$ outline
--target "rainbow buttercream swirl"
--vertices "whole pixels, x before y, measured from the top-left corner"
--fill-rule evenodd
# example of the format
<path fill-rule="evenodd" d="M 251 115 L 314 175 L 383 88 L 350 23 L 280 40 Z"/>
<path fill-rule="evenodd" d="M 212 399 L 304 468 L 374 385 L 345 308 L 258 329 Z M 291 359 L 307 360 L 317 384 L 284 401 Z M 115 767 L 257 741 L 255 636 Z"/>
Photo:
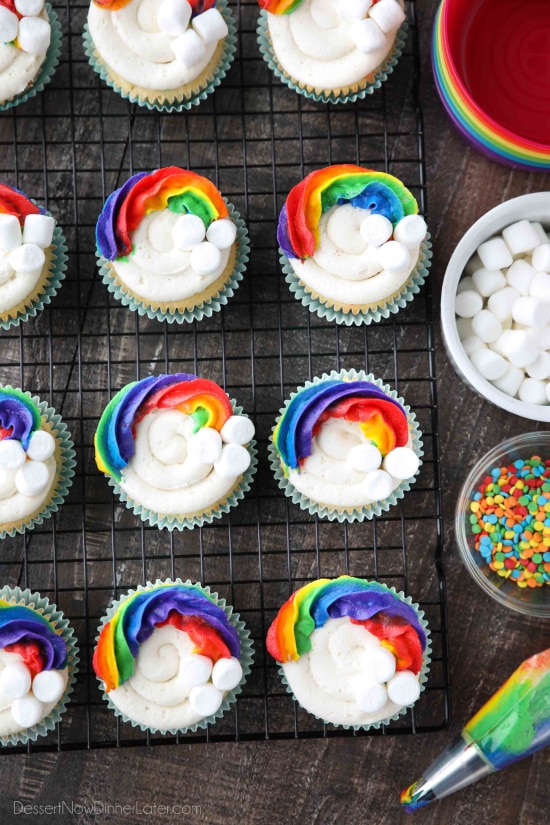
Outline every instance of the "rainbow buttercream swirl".
<path fill-rule="evenodd" d="M 67 648 L 64 639 L 56 633 L 46 618 L 34 610 L 23 605 L 14 605 L 4 599 L 0 599 L 0 648 L 7 652 L 19 654 L 33 676 L 44 670 L 61 670 L 67 666 Z"/>
<path fill-rule="evenodd" d="M 426 635 L 414 608 L 405 602 L 394 592 L 382 584 L 348 576 L 342 576 L 335 579 L 319 579 L 304 586 L 295 592 L 280 609 L 268 632 L 266 642 L 269 653 L 279 662 L 283 663 L 297 660 L 312 649 L 311 634 L 318 628 L 323 627 L 328 620 L 347 617 L 355 624 L 361 624 L 395 655 L 397 663 L 397 670 L 409 670 L 418 675 L 422 665 L 422 653 L 426 648 Z"/>
<path fill-rule="evenodd" d="M 208 179 L 193 172 L 176 167 L 166 167 L 150 173 L 141 172 L 134 175 L 108 197 L 97 223 L 96 232 L 96 242 L 99 253 L 105 258 L 111 261 L 128 256 L 133 251 L 132 234 L 146 215 L 166 209 L 178 214 L 191 214 L 199 217 L 207 229 L 214 220 L 228 217 L 228 209 L 219 191 Z"/>
<path fill-rule="evenodd" d="M 0 389 L 0 440 L 15 440 L 21 442 L 24 449 L 28 449 L 30 439 L 33 433 L 41 428 L 42 422 L 40 412 L 37 406 L 26 394 L 19 390 L 5 387 Z"/>
<path fill-rule="evenodd" d="M 93 657 L 93 666 L 96 673 L 104 683 L 107 693 L 115 689 L 132 677 L 140 647 L 153 633 L 156 627 L 172 624 L 189 635 L 194 645 L 194 653 L 204 655 L 216 661 L 220 658 L 240 657 L 240 642 L 237 630 L 229 621 L 225 612 L 210 595 L 199 587 L 191 584 L 162 583 L 145 590 L 135 592 L 119 605 L 114 615 L 102 628 Z"/>
<path fill-rule="evenodd" d="M 394 227 L 404 216 L 418 213 L 418 204 L 411 192 L 394 176 L 349 164 L 338 164 L 312 172 L 291 190 L 280 214 L 277 233 L 278 243 L 287 258 L 305 259 L 314 255 L 319 242 L 319 222 L 322 214 L 335 205 L 351 204 L 388 218 Z"/>
<path fill-rule="evenodd" d="M 296 10 L 304 0 L 259 0 L 259 6 L 264 9 L 269 13 L 277 15 L 290 14 Z"/>
<path fill-rule="evenodd" d="M 19 221 L 21 227 L 23 227 L 26 216 L 30 214 L 42 214 L 44 210 L 42 210 L 37 206 L 21 191 L 15 188 L 0 183 L 0 214 L 6 214 L 15 216 Z"/>
<path fill-rule="evenodd" d="M 291 470 L 300 470 L 300 464 L 312 453 L 312 440 L 324 422 L 331 418 L 342 418 L 357 422 L 367 438 L 375 444 L 383 455 L 398 447 L 408 444 L 409 434 L 407 415 L 402 406 L 373 383 L 361 380 L 352 380 L 344 378 L 322 381 L 299 391 L 288 403 L 273 432 L 273 443 L 280 456 L 285 476 Z"/>
<path fill-rule="evenodd" d="M 176 409 L 194 418 L 196 422 L 194 433 L 203 427 L 210 427 L 219 431 L 232 414 L 231 402 L 225 392 L 214 382 L 188 374 L 179 373 L 171 375 L 152 376 L 130 384 L 120 390 L 106 407 L 99 422 L 95 437 L 95 450 L 97 467 L 120 482 L 122 471 L 128 464 L 135 451 L 136 427 L 146 415 L 158 409 Z"/>

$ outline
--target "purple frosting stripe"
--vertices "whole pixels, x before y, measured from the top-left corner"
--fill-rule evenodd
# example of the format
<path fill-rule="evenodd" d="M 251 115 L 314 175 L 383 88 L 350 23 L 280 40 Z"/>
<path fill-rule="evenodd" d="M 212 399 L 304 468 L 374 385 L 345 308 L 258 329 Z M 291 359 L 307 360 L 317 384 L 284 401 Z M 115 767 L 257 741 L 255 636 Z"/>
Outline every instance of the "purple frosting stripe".
<path fill-rule="evenodd" d="M 113 192 L 107 199 L 98 220 L 96 228 L 96 242 L 98 250 L 104 258 L 112 261 L 120 255 L 117 241 L 116 230 L 116 220 L 120 207 L 137 182 L 150 173 L 144 172 L 140 172 L 131 177 L 118 189 Z"/>

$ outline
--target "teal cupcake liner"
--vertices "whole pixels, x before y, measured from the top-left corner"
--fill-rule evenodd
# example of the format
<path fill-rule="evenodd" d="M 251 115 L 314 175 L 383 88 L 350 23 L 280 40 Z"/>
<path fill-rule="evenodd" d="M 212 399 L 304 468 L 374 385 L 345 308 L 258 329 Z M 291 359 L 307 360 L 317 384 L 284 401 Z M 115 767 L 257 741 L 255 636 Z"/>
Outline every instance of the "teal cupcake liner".
<path fill-rule="evenodd" d="M 25 391 L 24 393 L 39 409 L 41 416 L 49 422 L 55 436 L 60 454 L 57 469 L 57 473 L 51 496 L 40 512 L 10 529 L 5 529 L 0 523 L 0 539 L 14 536 L 31 530 L 37 525 L 41 525 L 45 519 L 50 518 L 53 513 L 57 511 L 67 495 L 74 476 L 74 470 L 76 466 L 74 446 L 69 432 L 60 415 L 45 402 Z M 7 389 L 15 389 L 8 385 L 3 385 Z"/>
<path fill-rule="evenodd" d="M 132 96 L 130 92 L 122 89 L 116 80 L 112 78 L 109 68 L 102 60 L 96 50 L 86 22 L 83 33 L 84 51 L 92 68 L 98 73 L 103 81 L 122 97 L 133 103 L 150 109 L 169 113 L 188 110 L 197 105 L 216 89 L 226 75 L 235 57 L 237 39 L 235 20 L 226 0 L 217 0 L 216 6 L 224 18 L 229 30 L 220 57 L 220 62 L 215 75 L 204 87 L 185 100 L 170 102 L 166 99 L 164 101 L 150 100 L 144 96 Z M 151 97 L 158 97 L 161 93 L 151 89 Z"/>
<path fill-rule="evenodd" d="M 362 522 L 373 518 L 390 509 L 410 488 L 420 470 L 423 453 L 420 430 L 415 415 L 400 396 L 385 383 L 364 371 L 348 370 L 339 370 L 326 373 L 307 382 L 292 393 L 282 408 L 273 428 L 268 450 L 271 468 L 280 487 L 289 499 L 311 514 L 341 523 L 346 522 Z M 415 477 L 401 481 L 390 496 L 380 501 L 365 505 L 361 508 L 339 508 L 314 501 L 298 491 L 284 474 L 280 457 L 273 442 L 273 433 L 290 400 L 305 389 L 331 379 L 346 379 L 366 381 L 374 384 L 399 403 L 405 411 L 408 419 L 412 448 L 421 461 Z"/>
<path fill-rule="evenodd" d="M 199 303 L 191 309 L 165 311 L 159 308 L 153 308 L 146 298 L 139 299 L 128 293 L 125 285 L 113 272 L 111 262 L 105 259 L 96 248 L 97 263 L 101 277 L 107 288 L 123 305 L 143 316 L 169 323 L 187 323 L 208 318 L 221 309 L 234 294 L 243 278 L 249 258 L 250 248 L 249 238 L 246 224 L 232 205 L 224 197 L 224 201 L 227 205 L 230 219 L 237 225 L 237 256 L 234 269 L 217 295 Z"/>
<path fill-rule="evenodd" d="M 205 513 L 191 516 L 164 515 L 153 512 L 129 497 L 118 482 L 111 476 L 105 474 L 108 482 L 116 494 L 124 504 L 144 521 L 160 529 L 177 530 L 191 529 L 207 524 L 211 524 L 215 519 L 220 518 L 238 503 L 250 489 L 258 463 L 257 459 L 256 440 L 252 439 L 248 444 L 247 448 L 251 456 L 251 464 L 244 474 L 240 478 L 221 504 L 216 504 L 212 509 Z M 234 415 L 243 415 L 243 409 L 236 405 L 235 400 L 230 399 Z"/>
<path fill-rule="evenodd" d="M 345 725 L 327 721 L 308 710 L 296 697 L 286 677 L 283 666 L 279 663 L 279 672 L 284 686 L 295 702 L 312 716 L 320 721 L 345 730 L 366 731 L 379 728 L 397 720 L 419 701 L 420 697 L 412 704 L 402 707 L 394 714 L 363 725 Z M 430 631 L 425 616 L 418 603 L 413 602 L 411 597 L 406 596 L 402 591 L 398 591 L 394 588 L 383 585 L 389 591 L 393 593 L 415 610 L 419 621 L 426 634 L 426 648 L 423 653 L 421 669 L 419 675 L 419 679 L 421 695 L 425 688 L 431 663 L 432 648 Z"/>
<path fill-rule="evenodd" d="M 38 593 L 34 593 L 29 590 L 16 587 L 12 588 L 7 585 L 0 589 L 0 599 L 15 605 L 22 605 L 32 608 L 45 617 L 56 632 L 64 639 L 67 648 L 68 662 L 68 681 L 63 695 L 52 711 L 42 721 L 31 727 L 17 733 L 0 736 L 0 746 L 17 745 L 23 745 L 30 741 L 35 741 L 39 736 L 44 736 L 59 723 L 68 703 L 70 695 L 73 691 L 79 662 L 78 649 L 73 629 L 64 615 L 56 606 Z"/>
<path fill-rule="evenodd" d="M 8 317 L 4 320 L 0 319 L 0 328 L 6 330 L 18 325 L 37 315 L 52 299 L 57 293 L 66 274 L 68 256 L 66 241 L 60 227 L 56 225 L 53 232 L 51 269 L 44 283 L 43 290 L 30 305 L 20 309 L 14 317 Z M 48 211 L 44 210 L 43 214 L 50 215 Z M 8 310 L 4 315 L 8 315 Z"/>
<path fill-rule="evenodd" d="M 281 266 L 290 290 L 299 301 L 312 312 L 324 319 L 349 326 L 375 323 L 388 318 L 402 309 L 412 301 L 424 283 L 428 274 L 432 257 L 432 246 L 429 233 L 421 245 L 419 256 L 416 266 L 398 292 L 389 298 L 380 302 L 371 308 L 357 312 L 338 310 L 328 303 L 332 299 L 325 299 L 313 296 L 308 287 L 298 276 L 283 251 L 279 249 Z"/>
<path fill-rule="evenodd" d="M 405 20 L 398 31 L 392 48 L 388 56 L 374 73 L 373 79 L 357 91 L 344 95 L 327 90 L 308 90 L 303 83 L 292 78 L 280 64 L 274 51 L 268 28 L 268 12 L 262 9 L 258 20 L 257 33 L 259 48 L 263 58 L 276 76 L 291 89 L 309 99 L 325 103 L 347 103 L 362 99 L 376 91 L 393 71 L 404 49 L 408 32 L 408 24 Z"/>
<path fill-rule="evenodd" d="M 154 582 L 148 582 L 131 590 L 120 599 L 113 601 L 100 623 L 95 641 L 97 645 L 102 629 L 113 617 L 122 603 L 137 592 L 142 592 L 163 584 L 174 584 L 191 585 L 204 592 L 214 599 L 219 607 L 223 609 L 229 621 L 238 632 L 241 648 L 240 662 L 243 670 L 243 675 L 238 686 L 227 693 L 221 706 L 215 713 L 189 726 L 182 728 L 168 728 L 164 729 L 146 726 L 135 721 L 120 711 L 111 698 L 110 693 L 105 691 L 103 681 L 96 675 L 102 691 L 103 698 L 115 715 L 125 722 L 146 732 L 176 735 L 193 732 L 213 724 L 226 713 L 230 706 L 237 701 L 237 696 L 241 693 L 247 677 L 250 673 L 254 652 L 253 643 L 248 629 L 238 613 L 222 598 L 207 586 L 178 578 L 174 580 L 170 579 L 162 580 L 158 579 Z"/>
<path fill-rule="evenodd" d="M 0 104 L 0 111 L 4 111 L 8 109 L 23 103 L 43 90 L 45 85 L 50 81 L 58 65 L 61 49 L 61 40 L 62 36 L 61 27 L 56 13 L 49 3 L 45 3 L 45 8 L 47 12 L 51 29 L 51 36 L 50 45 L 48 49 L 44 60 L 32 85 L 21 93 Z"/>

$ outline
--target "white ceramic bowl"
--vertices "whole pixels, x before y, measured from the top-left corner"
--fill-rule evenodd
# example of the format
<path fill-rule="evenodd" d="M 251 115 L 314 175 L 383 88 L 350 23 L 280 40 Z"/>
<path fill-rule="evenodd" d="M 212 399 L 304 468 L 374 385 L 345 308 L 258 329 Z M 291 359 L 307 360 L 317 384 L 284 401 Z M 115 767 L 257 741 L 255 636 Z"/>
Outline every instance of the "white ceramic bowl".
<path fill-rule="evenodd" d="M 466 265 L 480 244 L 496 234 L 500 234 L 505 227 L 521 219 L 526 219 L 542 223 L 546 230 L 550 229 L 550 192 L 541 192 L 521 196 L 507 201 L 492 209 L 475 222 L 461 239 L 453 253 L 446 270 L 443 282 L 441 305 L 441 322 L 444 341 L 448 356 L 460 377 L 475 391 L 484 398 L 502 409 L 531 420 L 550 422 L 550 405 L 546 406 L 526 403 L 502 392 L 485 379 L 475 368 L 464 350 L 457 331 L 455 311 L 455 301 L 458 283 L 462 276 Z"/>

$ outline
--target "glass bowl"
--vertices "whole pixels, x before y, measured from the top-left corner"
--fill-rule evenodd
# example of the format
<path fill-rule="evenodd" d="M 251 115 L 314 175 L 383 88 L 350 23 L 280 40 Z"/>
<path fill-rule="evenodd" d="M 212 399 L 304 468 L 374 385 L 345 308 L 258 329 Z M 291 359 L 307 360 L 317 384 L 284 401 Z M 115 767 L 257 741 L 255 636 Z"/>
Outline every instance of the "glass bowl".
<path fill-rule="evenodd" d="M 521 587 L 510 577 L 506 578 L 490 568 L 489 564 L 490 558 L 485 559 L 475 546 L 476 536 L 472 530 L 470 505 L 474 496 L 494 468 L 508 467 L 516 461 L 530 459 L 534 456 L 540 457 L 543 462 L 550 459 L 550 431 L 542 431 L 528 433 L 505 440 L 486 453 L 475 465 L 470 472 L 463 486 L 458 499 L 455 517 L 455 531 L 461 558 L 475 582 L 490 596 L 502 605 L 506 607 L 524 614 L 541 618 L 550 618 L 550 578 L 546 584 L 534 587 L 529 586 Z M 548 573 L 550 577 L 550 547 L 545 547 L 542 539 L 540 553 L 542 560 L 537 563 L 537 568 L 545 563 L 544 552 L 549 552 Z M 500 519 L 495 526 L 493 532 L 500 530 Z M 502 551 L 499 555 L 513 560 L 513 555 L 507 556 Z M 510 545 L 506 545 L 503 549 L 510 553 Z M 517 549 L 518 545 L 515 541 L 512 548 Z M 501 557 L 498 564 L 505 563 Z M 547 518 L 550 522 L 550 511 Z"/>

